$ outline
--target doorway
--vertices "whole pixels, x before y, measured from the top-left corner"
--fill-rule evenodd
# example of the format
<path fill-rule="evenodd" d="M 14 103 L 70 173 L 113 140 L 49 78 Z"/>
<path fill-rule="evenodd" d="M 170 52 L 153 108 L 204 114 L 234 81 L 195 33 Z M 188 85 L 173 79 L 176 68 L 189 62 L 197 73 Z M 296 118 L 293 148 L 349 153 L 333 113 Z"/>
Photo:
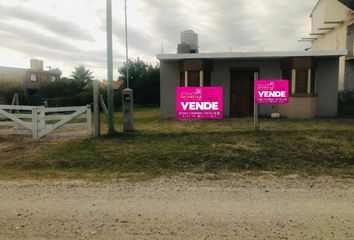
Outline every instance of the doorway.
<path fill-rule="evenodd" d="M 230 117 L 245 117 L 252 116 L 253 112 L 254 102 L 253 97 L 254 99 L 254 73 L 259 71 L 252 69 L 244 69 L 242 70 L 231 70 L 230 77 Z"/>

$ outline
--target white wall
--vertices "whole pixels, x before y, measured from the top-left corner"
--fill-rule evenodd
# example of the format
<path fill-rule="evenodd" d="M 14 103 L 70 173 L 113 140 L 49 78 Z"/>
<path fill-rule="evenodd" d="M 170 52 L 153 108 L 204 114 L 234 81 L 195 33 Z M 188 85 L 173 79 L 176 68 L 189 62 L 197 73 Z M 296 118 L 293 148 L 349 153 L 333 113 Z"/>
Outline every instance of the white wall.
<path fill-rule="evenodd" d="M 337 0 L 326 0 L 326 5 L 325 20 L 328 21 L 342 21 L 347 19 L 349 11 L 349 9 L 344 5 Z"/>
<path fill-rule="evenodd" d="M 342 50 L 346 49 L 347 39 L 347 25 L 343 25 L 342 27 L 336 29 L 324 37 L 320 38 L 316 41 L 312 43 L 312 50 Z M 340 91 L 344 90 L 345 86 L 345 66 L 346 58 L 345 56 L 340 58 L 339 64 L 338 83 L 338 91 Z"/>
<path fill-rule="evenodd" d="M 346 49 L 347 28 L 347 27 L 348 26 L 344 25 L 342 27 L 338 28 L 331 32 L 327 32 L 329 33 L 323 37 L 318 36 L 318 40 L 317 40 L 312 43 L 312 50 L 341 50 Z"/>
<path fill-rule="evenodd" d="M 160 61 L 160 114 L 161 118 L 166 119 L 171 118 L 175 118 L 176 114 L 176 87 L 179 86 L 180 79 L 180 75 L 179 68 L 180 70 L 179 61 Z"/>
<path fill-rule="evenodd" d="M 325 20 L 326 4 L 326 0 L 320 0 L 312 13 L 311 19 L 312 21 L 312 33 L 316 33 L 319 31 L 316 29 L 323 27 L 323 23 Z"/>
<path fill-rule="evenodd" d="M 312 33 L 322 32 L 326 34 L 323 36 L 315 36 L 319 39 L 312 42 L 312 50 L 342 50 L 347 49 L 347 26 L 353 22 L 353 17 L 350 17 L 351 10 L 336 0 L 320 0 L 312 15 Z M 346 82 L 350 80 L 346 78 L 346 57 L 341 57 L 339 62 L 338 83 L 338 91 L 343 91 L 347 85 Z M 334 31 L 322 31 L 316 30 L 320 27 L 335 27 Z M 344 21 L 344 24 L 340 25 L 334 24 L 324 24 L 325 21 Z"/>
<path fill-rule="evenodd" d="M 344 21 L 348 20 L 348 14 L 350 11 L 347 7 L 338 1 L 336 0 L 320 0 L 316 7 L 312 13 L 311 17 L 312 23 L 312 33 L 322 32 L 318 28 L 337 26 L 334 24 L 326 24 L 323 22 L 330 21 Z"/>

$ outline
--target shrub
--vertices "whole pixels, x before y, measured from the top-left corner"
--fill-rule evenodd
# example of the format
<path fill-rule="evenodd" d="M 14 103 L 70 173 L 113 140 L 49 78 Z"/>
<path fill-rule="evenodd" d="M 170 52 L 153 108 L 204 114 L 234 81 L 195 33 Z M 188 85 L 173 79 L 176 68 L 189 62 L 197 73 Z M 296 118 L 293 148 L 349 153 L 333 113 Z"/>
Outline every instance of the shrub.
<path fill-rule="evenodd" d="M 343 91 L 345 92 L 340 92 L 338 95 L 338 116 L 343 117 L 354 117 L 354 91 Z"/>
<path fill-rule="evenodd" d="M 128 65 L 129 69 L 130 88 L 134 89 L 134 103 L 138 105 L 159 105 L 160 101 L 160 70 L 159 65 L 154 65 L 145 62 L 137 58 L 137 59 L 130 61 Z M 126 71 L 127 65 L 126 63 L 118 70 L 121 76 L 121 80 L 124 80 L 126 83 Z"/>
<path fill-rule="evenodd" d="M 93 103 L 93 90 L 92 81 L 90 82 L 82 89 L 80 87 L 75 81 L 69 80 L 59 81 L 43 87 L 39 91 L 39 95 L 32 98 L 40 100 L 39 106 L 45 101 L 52 107 L 61 106 L 81 106 L 88 105 Z M 107 87 L 104 83 L 100 83 L 100 89 L 99 94 L 102 95 L 106 103 L 107 93 Z M 115 92 L 114 97 L 114 103 L 116 107 L 120 106 L 121 102 L 121 95 L 119 91 L 119 93 Z"/>
<path fill-rule="evenodd" d="M 24 91 L 19 83 L 16 83 L 8 81 L 3 81 L 5 82 L 0 82 L 0 104 L 11 104 L 13 97 L 15 93 L 18 93 L 20 98 L 24 100 L 25 96 L 25 91 Z"/>

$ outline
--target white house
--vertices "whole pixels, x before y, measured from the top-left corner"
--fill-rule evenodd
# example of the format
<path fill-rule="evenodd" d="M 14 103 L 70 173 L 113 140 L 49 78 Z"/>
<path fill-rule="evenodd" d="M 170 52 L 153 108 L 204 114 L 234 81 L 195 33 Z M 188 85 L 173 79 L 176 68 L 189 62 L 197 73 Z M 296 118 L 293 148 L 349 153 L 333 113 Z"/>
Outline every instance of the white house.
<path fill-rule="evenodd" d="M 338 89 L 339 91 L 348 90 L 354 90 L 354 10 L 354 0 L 319 0 L 310 15 L 312 22 L 310 37 L 303 38 L 304 41 L 311 41 L 311 45 L 312 51 L 327 50 L 348 50 L 348 56 L 342 56 L 339 61 L 339 82 Z"/>

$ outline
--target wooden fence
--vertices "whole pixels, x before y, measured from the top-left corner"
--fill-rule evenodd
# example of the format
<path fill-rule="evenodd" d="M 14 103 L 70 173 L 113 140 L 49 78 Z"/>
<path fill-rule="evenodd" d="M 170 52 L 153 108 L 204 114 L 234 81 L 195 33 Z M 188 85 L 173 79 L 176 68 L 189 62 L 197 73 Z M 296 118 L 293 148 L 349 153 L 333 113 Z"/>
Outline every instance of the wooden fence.
<path fill-rule="evenodd" d="M 63 107 L 47 108 L 43 106 L 26 106 L 4 105 L 0 105 L 0 134 L 13 135 L 13 134 L 32 135 L 33 139 L 38 139 L 44 137 L 65 137 L 88 136 L 92 136 L 92 123 L 91 110 L 90 106 L 72 107 Z"/>

